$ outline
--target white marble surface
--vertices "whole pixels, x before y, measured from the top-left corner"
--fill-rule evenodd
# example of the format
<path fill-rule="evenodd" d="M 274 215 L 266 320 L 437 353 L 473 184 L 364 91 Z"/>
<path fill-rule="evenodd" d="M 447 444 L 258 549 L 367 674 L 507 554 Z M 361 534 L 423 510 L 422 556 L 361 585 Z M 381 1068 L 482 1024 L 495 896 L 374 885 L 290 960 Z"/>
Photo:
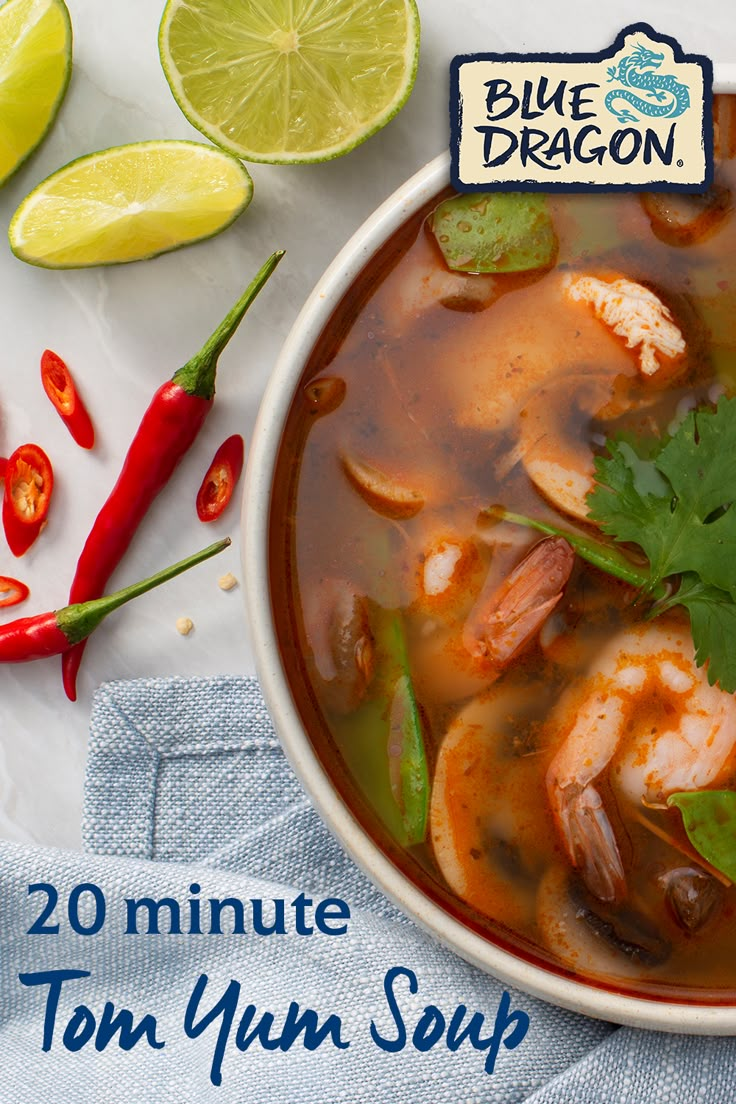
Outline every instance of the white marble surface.
<path fill-rule="evenodd" d="M 595 6 L 587 0 L 520 0 L 506 5 L 479 0 L 420 0 L 422 47 L 418 80 L 408 105 L 385 130 L 339 162 L 293 168 L 254 166 L 255 198 L 246 214 L 220 238 L 150 262 L 105 269 L 62 273 L 35 269 L 15 260 L 6 244 L 0 248 L 0 312 L 3 334 L 0 362 L 0 453 L 7 455 L 18 443 L 33 440 L 45 447 L 54 462 L 57 482 L 48 529 L 21 561 L 0 547 L 0 572 L 25 578 L 33 592 L 22 613 L 64 606 L 81 545 L 118 472 L 130 440 L 155 388 L 196 350 L 268 254 L 279 246 L 288 254 L 221 360 L 216 404 L 199 439 L 149 513 L 112 582 L 121 586 L 229 532 L 234 548 L 111 618 L 98 632 L 85 657 L 75 705 L 63 696 L 58 659 L 0 669 L 0 836 L 74 848 L 78 842 L 89 708 L 94 688 L 105 679 L 174 674 L 252 673 L 241 591 L 221 592 L 215 580 L 228 569 L 240 577 L 237 506 L 213 526 L 201 526 L 194 513 L 193 497 L 216 446 L 229 434 L 240 430 L 248 440 L 268 372 L 303 300 L 337 250 L 381 200 L 447 143 L 447 70 L 453 54 L 481 50 L 592 50 L 606 46 L 625 23 L 642 20 L 719 62 L 736 61 L 736 29 L 731 0 L 642 0 Z M 19 201 L 42 177 L 78 155 L 130 140 L 198 137 L 178 110 L 159 67 L 156 40 L 163 0 L 68 0 L 75 36 L 74 75 L 52 136 L 0 195 L 1 238 Z M 97 426 L 99 444 L 91 455 L 78 450 L 41 390 L 38 365 L 41 351 L 48 345 L 70 361 Z M 190 615 L 197 628 L 187 639 L 176 634 L 175 620 Z"/>

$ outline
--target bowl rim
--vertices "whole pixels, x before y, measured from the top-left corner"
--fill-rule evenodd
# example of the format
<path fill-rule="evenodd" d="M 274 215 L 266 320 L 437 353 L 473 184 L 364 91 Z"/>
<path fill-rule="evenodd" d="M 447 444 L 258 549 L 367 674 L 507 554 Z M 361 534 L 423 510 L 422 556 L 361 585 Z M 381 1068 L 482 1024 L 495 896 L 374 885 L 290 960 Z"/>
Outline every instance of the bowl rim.
<path fill-rule="evenodd" d="M 397 868 L 360 825 L 338 795 L 309 741 L 294 703 L 282 663 L 271 615 L 268 547 L 271 488 L 283 427 L 297 382 L 316 341 L 339 299 L 380 246 L 413 214 L 449 183 L 449 152 L 445 152 L 431 160 L 378 207 L 337 254 L 305 302 L 283 346 L 264 393 L 253 433 L 244 488 L 241 553 L 243 560 L 244 592 L 255 664 L 266 704 L 287 758 L 325 823 L 363 872 L 399 908 L 429 934 L 470 963 L 510 985 L 553 1004 L 597 1018 L 640 1028 L 714 1035 L 736 1034 L 736 1005 L 701 1005 L 618 994 L 585 981 L 564 977 L 513 954 L 466 927 L 429 898 Z M 714 91 L 736 93 L 736 64 L 715 66 Z"/>

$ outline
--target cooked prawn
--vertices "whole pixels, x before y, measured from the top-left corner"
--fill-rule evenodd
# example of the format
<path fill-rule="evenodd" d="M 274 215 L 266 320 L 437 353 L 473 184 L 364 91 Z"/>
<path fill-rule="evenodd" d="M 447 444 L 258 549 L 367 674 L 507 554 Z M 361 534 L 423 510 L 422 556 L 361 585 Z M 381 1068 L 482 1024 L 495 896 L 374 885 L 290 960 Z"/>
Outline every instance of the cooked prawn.
<path fill-rule="evenodd" d="M 657 377 L 668 380 L 679 374 L 684 366 L 685 340 L 668 307 L 651 289 L 625 278 L 606 280 L 587 274 L 570 274 L 565 281 L 565 292 L 571 300 L 585 303 L 591 306 L 596 317 L 617 336 L 625 341 L 627 348 L 638 350 L 638 370 L 644 378 Z"/>
<path fill-rule="evenodd" d="M 552 723 L 564 732 L 563 739 L 547 771 L 546 786 L 555 821 L 572 866 L 578 868 L 589 890 L 602 901 L 622 900 L 626 894 L 625 873 L 616 836 L 596 781 L 611 763 L 611 784 L 625 802 L 663 807 L 672 792 L 697 790 L 715 784 L 725 768 L 736 743 L 736 697 L 708 684 L 706 670 L 696 667 L 690 631 L 675 622 L 633 626 L 619 633 L 603 650 L 581 689 L 573 685 L 558 703 Z"/>
<path fill-rule="evenodd" d="M 428 379 L 437 386 L 458 425 L 488 432 L 511 431 L 528 399 L 542 386 L 553 386 L 572 372 L 578 374 L 592 365 L 612 377 L 622 376 L 633 378 L 639 374 L 629 349 L 584 305 L 571 300 L 565 292 L 565 278 L 555 273 L 546 275 L 531 286 L 517 288 L 512 295 L 502 295 L 488 310 L 465 317 L 462 334 L 453 329 L 448 340 L 438 342 L 427 365 Z"/>
<path fill-rule="evenodd" d="M 587 519 L 587 495 L 594 486 L 594 457 L 592 443 L 579 433 L 580 420 L 606 422 L 634 408 L 638 409 L 655 400 L 661 387 L 684 371 L 688 364 L 686 341 L 668 306 L 651 289 L 623 278 L 605 280 L 584 272 L 563 276 L 560 319 L 571 318 L 578 327 L 594 325 L 599 329 L 593 368 L 572 359 L 581 349 L 570 333 L 564 355 L 555 365 L 548 364 L 542 373 L 530 363 L 510 387 L 504 383 L 501 393 L 518 397 L 519 441 L 496 464 L 496 475 L 501 478 L 520 460 L 537 489 L 559 510 L 579 519 Z M 624 369 L 619 359 L 624 347 L 635 352 Z"/>
<path fill-rule="evenodd" d="M 458 630 L 440 631 L 427 635 L 417 648 L 414 665 L 416 681 L 421 692 L 421 685 L 431 685 L 434 696 L 446 700 L 458 700 L 480 691 L 495 681 L 509 664 L 533 639 L 561 598 L 574 563 L 574 553 L 564 538 L 552 537 L 538 542 L 507 576 L 482 593 Z M 443 554 L 449 564 L 449 550 Z"/>

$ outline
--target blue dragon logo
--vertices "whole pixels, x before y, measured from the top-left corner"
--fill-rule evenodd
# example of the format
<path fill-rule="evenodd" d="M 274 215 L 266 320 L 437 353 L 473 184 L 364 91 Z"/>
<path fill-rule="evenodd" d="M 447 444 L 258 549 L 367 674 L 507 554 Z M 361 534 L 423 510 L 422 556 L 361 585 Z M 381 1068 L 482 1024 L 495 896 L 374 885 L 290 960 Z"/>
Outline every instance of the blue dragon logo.
<path fill-rule="evenodd" d="M 680 116 L 691 105 L 688 86 L 680 82 L 672 75 L 662 75 L 653 71 L 658 69 L 664 61 L 664 55 L 653 51 L 639 44 L 615 66 L 608 67 L 609 83 L 618 80 L 625 88 L 608 92 L 605 98 L 605 106 L 622 123 L 638 123 L 641 116 L 664 118 Z M 633 92 L 631 88 L 643 90 L 646 98 Z M 627 102 L 641 114 L 636 115 L 627 107 Z M 625 105 L 614 106 L 615 101 L 625 101 Z"/>

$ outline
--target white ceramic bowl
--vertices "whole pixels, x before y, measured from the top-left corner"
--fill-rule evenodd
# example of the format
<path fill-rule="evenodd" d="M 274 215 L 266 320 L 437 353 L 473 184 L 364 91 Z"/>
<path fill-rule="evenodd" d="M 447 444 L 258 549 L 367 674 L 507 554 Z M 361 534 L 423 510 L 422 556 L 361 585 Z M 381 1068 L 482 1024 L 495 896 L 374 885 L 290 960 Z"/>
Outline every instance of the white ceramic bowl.
<path fill-rule="evenodd" d="M 287 756 L 324 820 L 362 869 L 394 903 L 432 935 L 472 963 L 509 984 L 561 1006 L 620 1023 L 663 1030 L 707 1034 L 736 1034 L 736 1007 L 701 1006 L 625 996 L 543 969 L 501 948 L 467 928 L 432 901 L 388 860 L 344 804 L 313 750 L 293 701 L 278 646 L 271 614 L 268 560 L 268 528 L 272 481 L 284 423 L 297 384 L 316 341 L 343 294 L 383 243 L 410 217 L 448 184 L 449 155 L 442 154 L 424 167 L 377 209 L 335 258 L 305 304 L 283 348 L 264 396 L 251 445 L 245 491 L 243 546 L 245 588 L 256 664 L 267 705 Z M 736 92 L 736 65 L 717 69 L 717 90 Z"/>

